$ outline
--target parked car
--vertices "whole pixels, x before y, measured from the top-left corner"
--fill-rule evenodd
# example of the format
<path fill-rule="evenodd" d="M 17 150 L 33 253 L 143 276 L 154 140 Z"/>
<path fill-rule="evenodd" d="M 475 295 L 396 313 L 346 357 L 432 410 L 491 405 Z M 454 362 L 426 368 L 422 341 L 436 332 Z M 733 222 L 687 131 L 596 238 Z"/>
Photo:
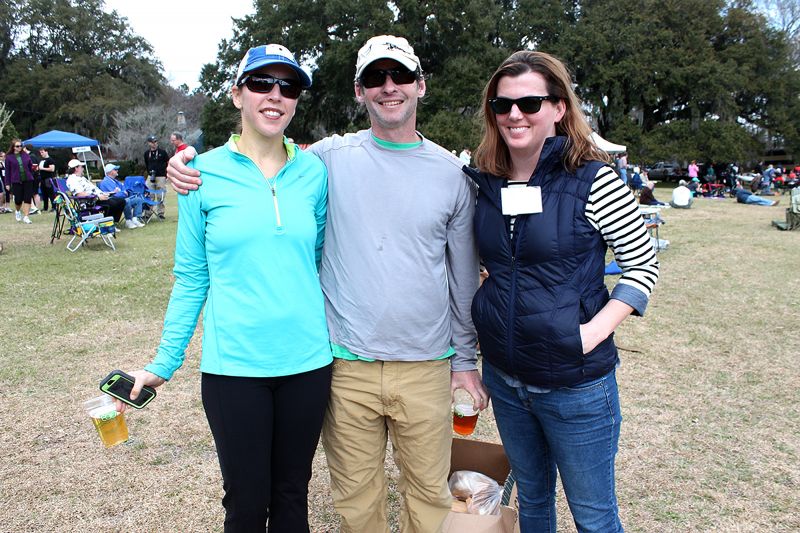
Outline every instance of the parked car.
<path fill-rule="evenodd" d="M 687 174 L 686 170 L 682 168 L 677 162 L 666 162 L 660 161 L 651 167 L 647 168 L 649 179 L 653 180 L 676 181 L 686 178 Z"/>

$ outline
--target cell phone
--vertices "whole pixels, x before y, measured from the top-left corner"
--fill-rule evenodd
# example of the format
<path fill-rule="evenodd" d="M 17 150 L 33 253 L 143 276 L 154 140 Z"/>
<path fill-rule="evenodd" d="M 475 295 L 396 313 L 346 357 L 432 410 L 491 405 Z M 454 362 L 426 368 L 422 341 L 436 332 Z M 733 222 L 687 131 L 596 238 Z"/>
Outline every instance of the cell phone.
<path fill-rule="evenodd" d="M 113 370 L 100 384 L 100 390 L 105 393 L 137 409 L 143 408 L 156 397 L 156 392 L 153 387 L 145 385 L 142 389 L 138 397 L 134 400 L 130 400 L 130 394 L 135 383 L 134 377 L 120 370 Z"/>

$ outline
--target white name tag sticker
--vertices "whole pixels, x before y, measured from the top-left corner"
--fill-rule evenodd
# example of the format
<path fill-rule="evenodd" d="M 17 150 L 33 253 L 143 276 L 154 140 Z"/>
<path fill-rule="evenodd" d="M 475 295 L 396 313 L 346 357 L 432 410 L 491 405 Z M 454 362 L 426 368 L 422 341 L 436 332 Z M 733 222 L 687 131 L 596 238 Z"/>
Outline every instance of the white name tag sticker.
<path fill-rule="evenodd" d="M 541 193 L 541 188 L 537 186 L 522 187 L 502 188 L 501 193 L 502 214 L 513 216 L 523 214 L 541 213 L 543 211 Z"/>

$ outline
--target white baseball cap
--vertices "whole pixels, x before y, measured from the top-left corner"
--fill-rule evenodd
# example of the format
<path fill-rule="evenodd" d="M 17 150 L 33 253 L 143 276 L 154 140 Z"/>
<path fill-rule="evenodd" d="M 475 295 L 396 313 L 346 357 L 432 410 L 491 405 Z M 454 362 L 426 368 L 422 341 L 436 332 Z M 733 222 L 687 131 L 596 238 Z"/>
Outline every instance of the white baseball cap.
<path fill-rule="evenodd" d="M 413 48 L 405 38 L 388 35 L 381 35 L 369 39 L 362 47 L 358 53 L 356 68 L 356 75 L 355 79 L 358 80 L 367 66 L 376 61 L 382 59 L 391 59 L 398 62 L 413 72 L 416 71 L 422 72 L 422 70 L 419 58 L 415 54 Z"/>
<path fill-rule="evenodd" d="M 112 164 L 113 163 L 107 163 L 104 167 L 104 172 L 107 174 L 112 171 L 115 170 L 119 170 L 120 166 Z"/>
<path fill-rule="evenodd" d="M 73 159 L 68 162 L 68 168 L 72 169 L 77 167 L 80 166 L 84 166 L 84 163 L 82 162 L 77 159 Z"/>

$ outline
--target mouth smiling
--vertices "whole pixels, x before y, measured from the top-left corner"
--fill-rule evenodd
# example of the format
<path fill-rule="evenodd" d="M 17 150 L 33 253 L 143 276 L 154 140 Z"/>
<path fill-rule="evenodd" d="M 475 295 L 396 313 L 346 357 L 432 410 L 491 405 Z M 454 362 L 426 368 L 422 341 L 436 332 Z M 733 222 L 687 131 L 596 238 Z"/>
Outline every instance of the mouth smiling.
<path fill-rule="evenodd" d="M 273 108 L 265 108 L 258 111 L 268 119 L 277 119 L 284 115 L 285 113 L 277 109 Z"/>
<path fill-rule="evenodd" d="M 384 107 L 389 108 L 394 108 L 399 106 L 402 105 L 403 101 L 401 100 L 384 100 L 386 101 L 382 101 L 378 102 L 378 104 Z"/>

